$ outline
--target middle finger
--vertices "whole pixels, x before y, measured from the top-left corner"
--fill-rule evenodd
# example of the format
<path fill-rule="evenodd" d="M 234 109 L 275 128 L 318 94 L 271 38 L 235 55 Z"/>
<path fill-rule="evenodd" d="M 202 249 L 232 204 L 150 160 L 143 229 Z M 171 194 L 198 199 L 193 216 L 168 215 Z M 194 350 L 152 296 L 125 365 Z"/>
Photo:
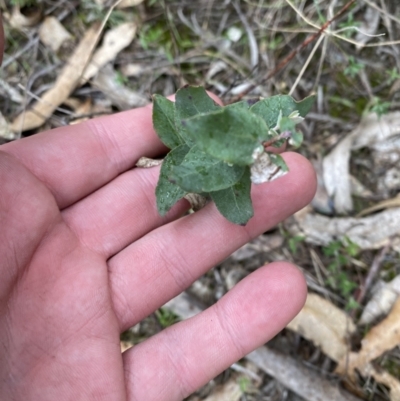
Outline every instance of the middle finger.
<path fill-rule="evenodd" d="M 109 260 L 109 277 L 115 312 L 123 330 L 131 327 L 185 289 L 209 269 L 231 254 L 235 250 L 303 207 L 311 200 L 315 192 L 315 174 L 309 162 L 298 154 L 293 153 L 284 155 L 291 171 L 285 176 L 268 184 L 253 187 L 252 193 L 255 215 L 245 227 L 234 225 L 221 216 L 213 204 L 209 204 L 200 211 L 158 228 L 129 246 Z"/>

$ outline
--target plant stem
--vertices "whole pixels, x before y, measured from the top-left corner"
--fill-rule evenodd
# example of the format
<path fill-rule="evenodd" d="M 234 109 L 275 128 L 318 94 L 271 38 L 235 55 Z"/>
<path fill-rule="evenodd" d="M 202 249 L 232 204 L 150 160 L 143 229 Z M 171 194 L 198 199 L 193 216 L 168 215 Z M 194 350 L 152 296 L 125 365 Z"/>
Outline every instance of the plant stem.
<path fill-rule="evenodd" d="M 290 138 L 292 134 L 290 131 L 286 131 L 284 132 L 283 132 L 277 136 L 269 140 L 262 143 L 265 149 L 277 142 L 283 139 L 287 139 L 286 140 Z"/>

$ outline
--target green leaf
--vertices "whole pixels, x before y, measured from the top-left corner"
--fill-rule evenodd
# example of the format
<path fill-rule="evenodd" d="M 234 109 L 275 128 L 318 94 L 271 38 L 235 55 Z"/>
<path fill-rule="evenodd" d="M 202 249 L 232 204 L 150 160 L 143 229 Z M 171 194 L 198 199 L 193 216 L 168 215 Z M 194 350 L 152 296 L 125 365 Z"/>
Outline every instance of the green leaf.
<path fill-rule="evenodd" d="M 175 108 L 173 102 L 160 95 L 153 95 L 153 125 L 155 130 L 157 134 L 161 140 L 168 148 L 172 149 L 184 143 L 182 139 L 179 135 L 175 125 Z"/>
<path fill-rule="evenodd" d="M 252 155 L 255 148 L 261 145 L 262 140 L 267 135 L 268 129 L 263 119 L 243 108 L 234 108 L 224 107 L 217 111 L 210 113 L 197 116 L 183 121 L 188 135 L 195 141 L 202 150 L 211 155 L 226 162 L 241 165 L 250 165 L 253 161 Z"/>
<path fill-rule="evenodd" d="M 179 165 L 183 160 L 186 154 L 189 152 L 190 148 L 185 145 L 180 145 L 168 153 L 162 164 L 159 178 L 156 190 L 157 209 L 160 215 L 164 216 L 176 202 L 180 200 L 187 192 L 182 189 L 177 185 L 169 181 L 169 177 L 174 167 Z"/>
<path fill-rule="evenodd" d="M 295 102 L 297 106 L 297 108 L 296 108 L 299 112 L 300 116 L 304 118 L 310 111 L 312 107 L 315 102 L 316 96 L 314 95 L 312 95 L 305 98 L 301 101 Z"/>
<path fill-rule="evenodd" d="M 295 148 L 296 148 L 300 147 L 303 141 L 303 136 L 302 132 L 297 131 L 293 131 L 295 132 L 292 132 L 292 136 L 289 140 L 289 144 Z"/>
<path fill-rule="evenodd" d="M 224 106 L 225 109 L 235 109 L 239 108 L 248 110 L 250 107 L 251 106 L 248 101 L 244 100 L 245 101 L 241 101 Z"/>
<path fill-rule="evenodd" d="M 187 86 L 177 91 L 176 96 L 175 102 L 176 110 L 176 116 L 180 119 L 186 119 L 194 116 L 198 114 L 211 112 L 216 110 L 220 108 L 214 101 L 207 93 L 203 87 L 191 87 Z"/>
<path fill-rule="evenodd" d="M 287 131 L 292 132 L 294 131 L 296 127 L 296 123 L 291 119 L 288 117 L 282 117 L 278 123 L 280 132 L 284 132 Z"/>
<path fill-rule="evenodd" d="M 315 100 L 315 96 L 310 96 L 301 101 L 297 102 L 289 95 L 278 95 L 269 98 L 263 99 L 258 102 L 251 107 L 250 111 L 262 117 L 270 128 L 276 127 L 279 117 L 287 117 L 294 111 L 299 111 L 300 116 L 303 117 L 309 112 Z"/>
<path fill-rule="evenodd" d="M 250 169 L 247 167 L 240 181 L 228 188 L 220 191 L 210 193 L 210 195 L 220 213 L 230 221 L 236 224 L 245 225 L 254 214 L 250 194 L 251 187 L 250 174 Z"/>
<path fill-rule="evenodd" d="M 245 168 L 242 166 L 236 166 L 230 165 L 200 150 L 198 146 L 194 146 L 186 155 L 180 165 L 172 168 L 169 179 L 183 189 L 188 192 L 200 193 L 205 192 L 216 191 L 230 187 L 240 179 L 243 174 Z"/>
<path fill-rule="evenodd" d="M 193 144 L 193 140 L 186 135 L 186 130 L 181 121 L 199 114 L 208 113 L 219 109 L 220 108 L 208 95 L 203 87 L 185 87 L 177 91 L 175 101 L 175 124 L 181 137 L 189 144 Z"/>
<path fill-rule="evenodd" d="M 283 172 L 288 172 L 289 170 L 289 169 L 285 161 L 281 155 L 271 153 L 269 155 L 271 162 L 275 164 L 276 166 L 280 167 Z"/>
<path fill-rule="evenodd" d="M 218 209 L 227 219 L 236 224 L 246 224 L 253 215 L 253 209 L 250 195 L 251 183 L 251 174 L 261 182 L 269 181 L 282 175 L 289 169 L 281 155 L 265 152 L 264 145 L 278 146 L 287 139 L 293 146 L 299 146 L 302 141 L 302 134 L 296 131 L 296 126 L 309 111 L 314 101 L 313 95 L 299 102 L 286 95 L 281 95 L 266 99 L 253 99 L 243 101 L 223 107 L 217 105 L 202 87 L 185 87 L 177 92 L 175 104 L 159 95 L 154 95 L 153 123 L 156 131 L 162 141 L 172 149 L 164 160 L 156 190 L 157 207 L 161 215 L 165 215 L 176 202 L 189 193 L 209 195 L 214 201 Z"/>

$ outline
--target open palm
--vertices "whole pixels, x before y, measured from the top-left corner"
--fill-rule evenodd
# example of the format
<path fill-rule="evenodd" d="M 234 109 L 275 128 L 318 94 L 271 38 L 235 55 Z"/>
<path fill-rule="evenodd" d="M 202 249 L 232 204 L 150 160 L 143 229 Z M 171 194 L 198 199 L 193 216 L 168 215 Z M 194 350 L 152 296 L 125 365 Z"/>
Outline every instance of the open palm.
<path fill-rule="evenodd" d="M 255 215 L 245 227 L 235 226 L 221 217 L 212 203 L 193 215 L 181 217 L 189 206 L 183 199 L 163 219 L 157 213 L 154 191 L 159 170 L 132 168 L 141 156 L 157 157 L 166 151 L 152 130 L 150 106 L 40 134 L 0 147 L 0 359 L 0 398 L 6 400 L 120 400 L 161 401 L 182 399 L 234 362 L 276 334 L 301 309 L 306 293 L 304 280 L 296 268 L 286 263 L 274 263 L 251 274 L 216 304 L 196 317 L 175 325 L 121 355 L 119 335 L 189 286 L 196 279 L 247 241 L 265 231 L 309 202 L 315 190 L 315 177 L 309 163 L 299 155 L 289 153 L 284 156 L 292 171 L 279 180 L 253 188 Z"/>

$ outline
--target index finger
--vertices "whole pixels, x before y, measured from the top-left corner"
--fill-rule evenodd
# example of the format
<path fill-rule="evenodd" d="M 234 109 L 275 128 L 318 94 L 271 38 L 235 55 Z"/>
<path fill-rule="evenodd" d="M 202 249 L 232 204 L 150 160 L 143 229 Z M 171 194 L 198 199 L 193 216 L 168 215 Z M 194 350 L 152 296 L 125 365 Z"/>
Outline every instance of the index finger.
<path fill-rule="evenodd" d="M 167 150 L 158 138 L 153 129 L 151 120 L 152 108 L 150 104 L 149 106 L 94 119 L 77 125 L 62 127 L 0 146 L 2 150 L 14 156 L 23 164 L 49 188 L 54 196 L 60 209 L 67 207 L 101 187 L 123 172 L 133 167 L 141 156 L 154 157 Z"/>

